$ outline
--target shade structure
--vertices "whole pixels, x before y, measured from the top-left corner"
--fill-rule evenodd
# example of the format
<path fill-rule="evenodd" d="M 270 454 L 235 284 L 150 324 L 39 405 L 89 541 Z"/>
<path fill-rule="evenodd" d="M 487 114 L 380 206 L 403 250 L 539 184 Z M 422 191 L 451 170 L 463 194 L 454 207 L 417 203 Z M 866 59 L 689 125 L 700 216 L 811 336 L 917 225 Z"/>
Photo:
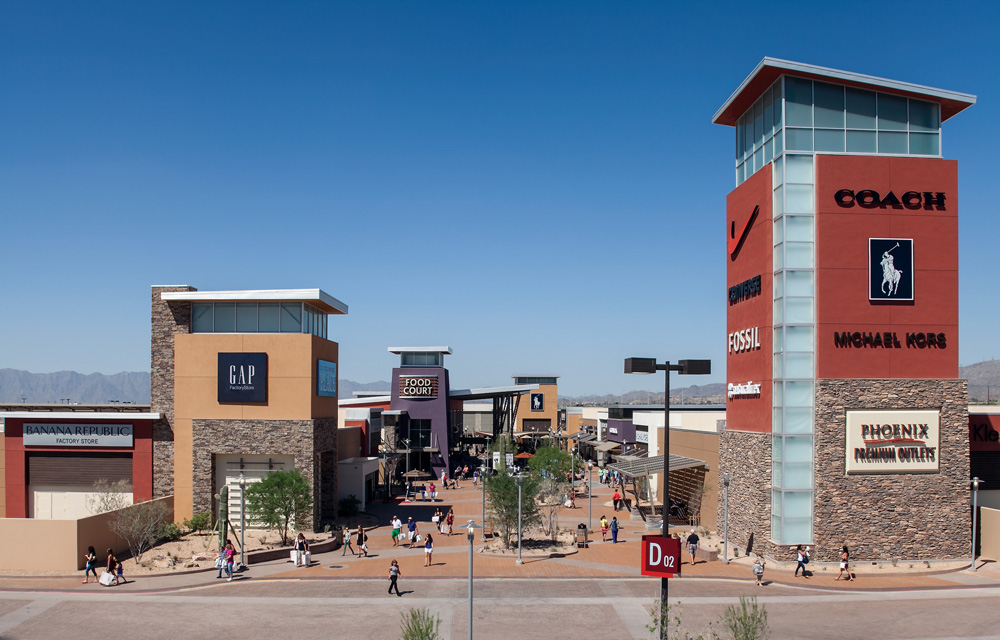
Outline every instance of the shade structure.
<path fill-rule="evenodd" d="M 516 460 L 517 459 L 528 459 L 534 457 L 532 453 L 523 452 L 514 456 Z"/>
<path fill-rule="evenodd" d="M 412 479 L 426 479 L 433 477 L 428 472 L 421 470 L 412 470 L 402 474 L 402 477 Z"/>

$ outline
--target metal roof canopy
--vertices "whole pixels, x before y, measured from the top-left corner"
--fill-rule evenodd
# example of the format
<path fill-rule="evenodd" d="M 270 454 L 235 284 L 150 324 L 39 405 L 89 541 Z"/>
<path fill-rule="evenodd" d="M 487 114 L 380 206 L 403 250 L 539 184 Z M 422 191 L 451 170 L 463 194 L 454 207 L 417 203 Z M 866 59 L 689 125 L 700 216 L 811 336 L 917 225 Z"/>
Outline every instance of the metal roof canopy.
<path fill-rule="evenodd" d="M 617 442 L 609 442 L 605 441 L 598 444 L 594 447 L 595 451 L 609 451 L 615 448 L 621 447 L 621 443 Z"/>
<path fill-rule="evenodd" d="M 942 123 L 975 103 L 977 96 L 862 74 L 780 59 L 765 57 L 729 98 L 713 117 L 713 123 L 735 127 L 738 120 L 780 76 L 785 75 L 835 83 L 851 87 L 903 96 L 940 104 L 940 119 Z"/>
<path fill-rule="evenodd" d="M 304 302 L 311 304 L 329 315 L 347 315 L 349 306 L 317 288 L 312 289 L 292 289 L 199 291 L 161 292 L 161 299 L 165 301 L 216 302 L 269 302 L 273 301 Z"/>
<path fill-rule="evenodd" d="M 626 461 L 621 461 L 607 465 L 610 469 L 615 470 L 628 477 L 635 477 L 663 472 L 664 457 L 660 455 L 648 458 L 642 458 Z M 704 461 L 671 454 L 670 459 L 670 471 L 707 466 Z"/>

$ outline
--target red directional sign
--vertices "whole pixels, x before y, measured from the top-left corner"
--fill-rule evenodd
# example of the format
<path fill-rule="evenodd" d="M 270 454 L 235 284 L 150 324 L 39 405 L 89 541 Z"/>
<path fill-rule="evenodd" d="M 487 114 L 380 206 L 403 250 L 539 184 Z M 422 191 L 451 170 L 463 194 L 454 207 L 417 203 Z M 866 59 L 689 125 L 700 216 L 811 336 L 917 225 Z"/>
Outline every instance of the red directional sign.
<path fill-rule="evenodd" d="M 654 535 L 643 535 L 642 539 L 641 552 L 641 575 L 670 578 L 681 573 L 681 547 L 679 539 Z"/>

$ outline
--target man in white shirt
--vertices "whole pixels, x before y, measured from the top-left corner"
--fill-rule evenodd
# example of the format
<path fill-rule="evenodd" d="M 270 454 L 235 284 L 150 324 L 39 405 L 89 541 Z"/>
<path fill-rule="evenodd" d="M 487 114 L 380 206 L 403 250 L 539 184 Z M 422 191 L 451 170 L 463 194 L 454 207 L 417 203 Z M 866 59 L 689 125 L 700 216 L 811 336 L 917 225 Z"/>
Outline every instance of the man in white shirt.
<path fill-rule="evenodd" d="M 391 525 L 393 536 L 393 546 L 398 546 L 402 524 L 401 520 L 396 516 L 394 516 Z"/>

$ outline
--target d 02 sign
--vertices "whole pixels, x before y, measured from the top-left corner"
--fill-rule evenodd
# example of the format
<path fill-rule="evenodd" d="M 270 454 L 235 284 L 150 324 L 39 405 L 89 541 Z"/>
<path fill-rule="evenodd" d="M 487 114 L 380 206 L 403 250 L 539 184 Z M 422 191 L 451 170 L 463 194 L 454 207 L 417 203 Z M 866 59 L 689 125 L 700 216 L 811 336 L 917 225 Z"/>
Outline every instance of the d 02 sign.
<path fill-rule="evenodd" d="M 641 575 L 669 578 L 681 574 L 681 547 L 679 539 L 654 535 L 643 535 L 642 539 L 641 552 Z"/>

